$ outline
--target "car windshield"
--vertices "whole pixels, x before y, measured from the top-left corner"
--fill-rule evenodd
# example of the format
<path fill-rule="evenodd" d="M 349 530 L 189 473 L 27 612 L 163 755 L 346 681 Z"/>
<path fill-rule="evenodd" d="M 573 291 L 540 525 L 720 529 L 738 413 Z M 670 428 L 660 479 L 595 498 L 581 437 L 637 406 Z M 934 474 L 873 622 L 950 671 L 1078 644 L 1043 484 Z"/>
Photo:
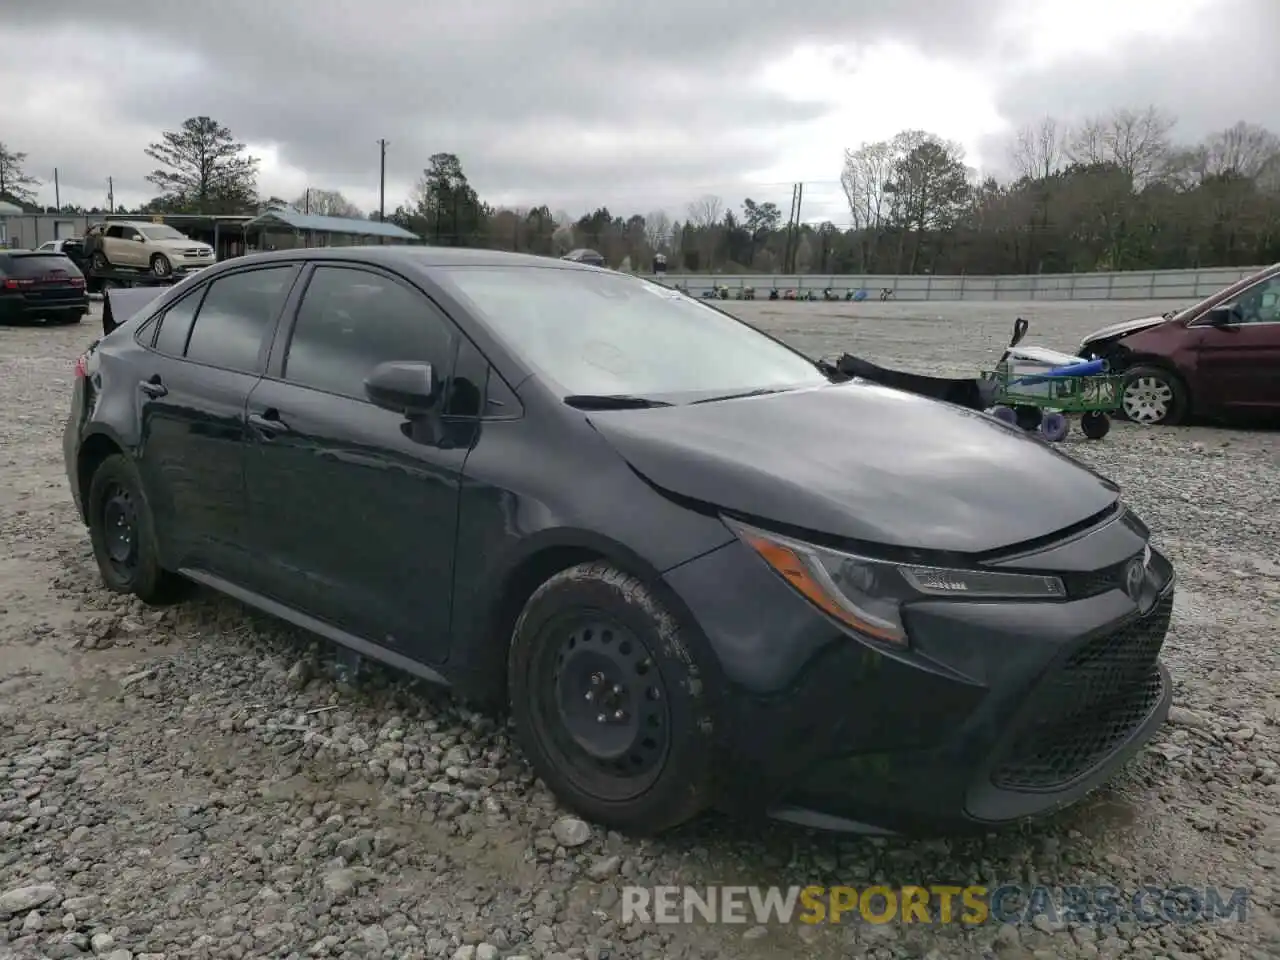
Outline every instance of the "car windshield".
<path fill-rule="evenodd" d="M 1240 293 L 1269 276 L 1280 276 L 1280 262 L 1242 279 L 1186 308 L 1170 311 L 1163 316 L 1167 318 L 1175 318 L 1181 321 L 1188 321 L 1200 316 L 1209 309 L 1230 302 Z"/>
<path fill-rule="evenodd" d="M 142 228 L 140 228 L 140 232 L 147 238 L 151 240 L 183 240 L 188 239 L 181 233 L 175 229 L 167 225 L 155 225 Z"/>
<path fill-rule="evenodd" d="M 666 287 L 626 275 L 551 268 L 452 267 L 439 269 L 434 275 L 455 296 L 473 309 L 508 346 L 567 396 L 620 396 L 671 399 L 684 394 L 688 400 L 816 385 L 828 382 L 813 362 L 737 320 Z"/>

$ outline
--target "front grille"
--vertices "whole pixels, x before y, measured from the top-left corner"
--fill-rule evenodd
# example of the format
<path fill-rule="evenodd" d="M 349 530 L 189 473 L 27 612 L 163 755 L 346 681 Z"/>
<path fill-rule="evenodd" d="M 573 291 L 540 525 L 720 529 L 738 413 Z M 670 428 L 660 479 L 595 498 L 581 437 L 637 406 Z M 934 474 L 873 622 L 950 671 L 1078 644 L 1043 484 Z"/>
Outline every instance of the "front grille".
<path fill-rule="evenodd" d="M 1172 596 L 1168 596 L 1144 617 L 1115 632 L 1083 643 L 1060 662 L 1030 695 L 1026 725 L 1019 730 L 991 778 L 994 785 L 1008 790 L 1041 791 L 1057 789 L 1090 772 L 1126 741 L 1150 715 L 1162 696 L 1162 680 L 1156 664 L 1172 615 Z"/>

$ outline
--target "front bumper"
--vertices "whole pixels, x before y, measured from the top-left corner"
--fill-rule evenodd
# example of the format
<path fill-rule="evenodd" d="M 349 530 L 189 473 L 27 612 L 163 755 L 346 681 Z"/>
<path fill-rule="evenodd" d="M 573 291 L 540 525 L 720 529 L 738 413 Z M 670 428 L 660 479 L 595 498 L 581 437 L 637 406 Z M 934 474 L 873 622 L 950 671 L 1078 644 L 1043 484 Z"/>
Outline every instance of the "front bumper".
<path fill-rule="evenodd" d="M 1168 714 L 1171 692 L 1169 676 L 1158 658 L 1170 621 L 1174 588 L 1173 568 L 1155 552 L 1142 608 L 1118 588 L 1059 603 L 928 602 L 912 606 L 907 621 L 913 649 L 904 652 L 857 640 L 837 628 L 771 574 L 756 579 L 753 569 L 764 566 L 732 545 L 669 575 L 728 669 L 721 707 L 721 739 L 727 763 L 720 807 L 740 816 L 766 815 L 822 829 L 912 833 L 981 830 L 1062 809 L 1105 782 L 1153 736 Z M 751 642 L 725 631 L 775 632 L 776 648 L 813 648 L 817 651 L 776 690 L 764 690 L 761 680 L 787 663 L 777 660 L 763 673 L 744 672 L 736 664 Z M 719 584 L 747 581 L 736 595 L 737 615 L 727 615 L 724 603 L 699 601 L 713 566 L 720 567 Z"/>

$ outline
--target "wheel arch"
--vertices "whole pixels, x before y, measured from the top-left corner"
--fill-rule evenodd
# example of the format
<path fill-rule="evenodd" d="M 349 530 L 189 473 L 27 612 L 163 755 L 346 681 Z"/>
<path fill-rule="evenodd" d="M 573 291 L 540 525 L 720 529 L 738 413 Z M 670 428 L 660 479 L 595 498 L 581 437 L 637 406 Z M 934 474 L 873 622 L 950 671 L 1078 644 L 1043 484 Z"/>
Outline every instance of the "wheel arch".
<path fill-rule="evenodd" d="M 461 694 L 492 706 L 505 705 L 507 690 L 507 657 L 515 624 L 529 599 L 540 586 L 556 574 L 583 563 L 604 562 L 647 583 L 684 623 L 692 623 L 690 610 L 662 579 L 661 571 L 624 544 L 587 530 L 560 529 L 544 531 L 529 538 L 501 569 L 492 588 L 481 596 L 478 614 L 454 636 L 454 649 L 449 661 L 456 663 L 451 680 Z"/>
<path fill-rule="evenodd" d="M 93 475 L 104 461 L 112 455 L 125 453 L 125 448 L 116 437 L 104 429 L 99 429 L 85 437 L 80 444 L 77 454 L 76 469 L 77 499 L 80 505 L 81 522 L 88 523 L 88 494 Z"/>

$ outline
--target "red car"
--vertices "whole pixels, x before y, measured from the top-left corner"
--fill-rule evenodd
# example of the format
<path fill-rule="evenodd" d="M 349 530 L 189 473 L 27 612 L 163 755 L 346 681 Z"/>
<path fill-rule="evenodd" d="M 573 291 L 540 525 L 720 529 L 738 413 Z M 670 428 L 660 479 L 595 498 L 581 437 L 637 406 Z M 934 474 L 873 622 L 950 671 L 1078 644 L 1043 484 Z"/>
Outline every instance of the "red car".
<path fill-rule="evenodd" d="M 1280 262 L 1183 310 L 1114 324 L 1088 335 L 1076 353 L 1082 357 L 1107 359 L 1113 372 L 1124 372 L 1122 411 L 1129 420 L 1144 424 L 1175 424 L 1189 417 L 1233 414 L 1280 414 Z"/>

